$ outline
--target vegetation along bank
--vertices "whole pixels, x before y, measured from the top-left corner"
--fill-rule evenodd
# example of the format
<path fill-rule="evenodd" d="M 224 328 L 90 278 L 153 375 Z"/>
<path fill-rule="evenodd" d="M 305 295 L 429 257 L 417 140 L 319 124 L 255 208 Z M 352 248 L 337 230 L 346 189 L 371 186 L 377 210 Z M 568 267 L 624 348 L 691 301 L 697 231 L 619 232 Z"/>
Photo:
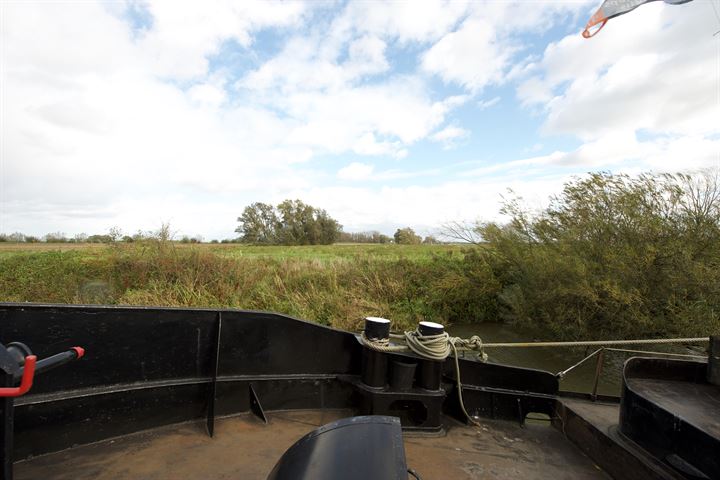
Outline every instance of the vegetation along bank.
<path fill-rule="evenodd" d="M 410 327 L 423 318 L 447 323 L 508 322 L 527 328 L 536 338 L 566 339 L 704 335 L 720 331 L 720 192 L 715 171 L 700 175 L 645 175 L 637 177 L 599 173 L 571 181 L 544 211 L 528 211 L 520 198 L 511 197 L 505 204 L 506 223 L 479 223 L 450 228 L 446 233 L 460 235 L 471 243 L 456 245 L 405 245 L 391 244 L 280 246 L 181 244 L 163 236 L 127 243 L 74 247 L 40 251 L 32 245 L 5 243 L 0 247 L 0 297 L 1 301 L 223 307 L 277 311 L 341 328 L 356 328 L 364 315 L 392 317 L 397 327 Z"/>

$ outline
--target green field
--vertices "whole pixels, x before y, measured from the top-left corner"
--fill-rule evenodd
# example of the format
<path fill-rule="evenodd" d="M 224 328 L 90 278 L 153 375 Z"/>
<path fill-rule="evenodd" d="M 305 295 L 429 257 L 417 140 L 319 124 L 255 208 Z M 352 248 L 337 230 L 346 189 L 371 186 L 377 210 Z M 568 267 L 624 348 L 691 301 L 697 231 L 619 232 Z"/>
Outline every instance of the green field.
<path fill-rule="evenodd" d="M 189 245 L 170 242 L 147 241 L 133 244 L 0 244 L 0 301 L 98 304 L 219 307 L 277 311 L 341 328 L 354 328 L 365 315 L 391 316 L 398 326 L 409 326 L 422 319 L 445 321 L 479 321 L 487 318 L 471 318 L 467 302 L 455 302 L 457 298 L 446 290 L 461 291 L 463 284 L 461 271 L 467 247 L 456 245 L 389 245 L 343 244 L 324 246 L 248 246 L 233 244 L 211 244 Z"/>

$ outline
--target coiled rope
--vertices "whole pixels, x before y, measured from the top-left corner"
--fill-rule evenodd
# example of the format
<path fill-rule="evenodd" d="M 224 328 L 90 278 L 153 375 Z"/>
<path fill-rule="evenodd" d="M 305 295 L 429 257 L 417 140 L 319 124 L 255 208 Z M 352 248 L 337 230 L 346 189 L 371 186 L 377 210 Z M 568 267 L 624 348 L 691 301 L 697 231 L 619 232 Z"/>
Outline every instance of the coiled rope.
<path fill-rule="evenodd" d="M 379 339 L 367 337 L 363 331 L 360 335 L 361 343 L 372 350 L 384 353 L 399 353 L 411 351 L 424 358 L 432 360 L 443 361 L 453 352 L 460 350 L 472 350 L 477 351 L 478 359 L 485 362 L 488 358 L 483 349 L 485 345 L 479 336 L 473 336 L 468 339 L 457 337 L 451 337 L 447 332 L 437 335 L 424 336 L 416 329 L 415 331 L 407 331 L 402 334 L 390 334 L 390 338 Z M 404 340 L 405 344 L 391 344 L 389 339 Z"/>
<path fill-rule="evenodd" d="M 390 334 L 390 338 L 377 339 L 367 337 L 363 331 L 360 335 L 360 340 L 363 345 L 375 351 L 386 353 L 397 353 L 411 351 L 423 358 L 436 361 L 443 361 L 452 353 L 454 359 L 456 374 L 456 382 L 459 401 L 462 411 L 470 422 L 478 426 L 481 426 L 466 410 L 463 399 L 458 356 L 458 350 L 472 350 L 477 351 L 478 359 L 483 362 L 487 361 L 488 357 L 483 348 L 509 348 L 597 346 L 604 347 L 626 345 L 654 345 L 665 344 L 698 343 L 709 341 L 709 337 L 658 339 L 615 340 L 595 341 L 551 342 L 519 342 L 483 343 L 481 338 L 475 335 L 466 340 L 460 337 L 451 337 L 446 331 L 441 334 L 424 336 L 417 329 L 413 331 L 407 331 L 402 334 Z M 556 377 L 561 378 L 603 350 L 631 352 L 645 354 L 655 354 L 671 356 L 697 357 L 690 355 L 607 348 L 600 348 L 567 369 L 557 373 Z M 390 339 L 404 340 L 405 344 L 391 344 Z"/>
<path fill-rule="evenodd" d="M 435 361 L 443 361 L 452 353 L 454 359 L 456 375 L 456 382 L 460 407 L 467 419 L 476 426 L 481 425 L 468 413 L 464 404 L 457 349 L 478 350 L 478 358 L 482 361 L 487 360 L 487 356 L 482 349 L 483 345 L 480 336 L 473 336 L 469 339 L 463 339 L 459 337 L 452 337 L 446 332 L 436 335 L 422 335 L 417 329 L 413 331 L 407 331 L 402 335 L 390 334 L 390 338 L 405 339 L 406 345 L 390 344 L 389 338 L 381 339 L 368 339 L 363 331 L 360 336 L 361 343 L 371 349 L 381 352 L 404 352 L 411 351 L 423 358 Z"/>

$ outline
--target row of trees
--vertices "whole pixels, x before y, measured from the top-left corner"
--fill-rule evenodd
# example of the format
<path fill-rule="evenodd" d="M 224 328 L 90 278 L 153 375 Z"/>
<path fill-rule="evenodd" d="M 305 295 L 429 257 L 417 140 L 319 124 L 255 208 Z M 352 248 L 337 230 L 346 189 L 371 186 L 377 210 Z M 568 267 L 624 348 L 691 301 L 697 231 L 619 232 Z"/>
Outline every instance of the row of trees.
<path fill-rule="evenodd" d="M 259 202 L 246 207 L 238 220 L 240 224 L 235 231 L 240 234 L 240 240 L 244 243 L 249 243 L 263 245 L 307 245 L 330 244 L 338 241 L 343 227 L 324 210 L 313 207 L 299 200 L 286 200 L 275 206 Z"/>
<path fill-rule="evenodd" d="M 108 234 L 101 234 L 89 235 L 82 233 L 70 237 L 61 232 L 55 232 L 47 234 L 41 237 L 31 235 L 27 235 L 20 232 L 16 232 L 9 234 L 0 234 L 0 242 L 27 243 L 38 243 L 42 242 L 49 243 L 110 243 L 114 241 L 119 241 Z M 122 240 L 129 241 L 133 241 L 133 237 L 123 237 Z"/>
<path fill-rule="evenodd" d="M 392 238 L 377 231 L 351 233 L 342 231 L 342 226 L 324 210 L 316 208 L 299 200 L 286 200 L 275 206 L 259 202 L 246 207 L 241 216 L 237 219 L 240 224 L 236 231 L 240 236 L 239 240 L 243 243 L 249 243 L 259 245 L 306 245 L 331 244 L 338 241 L 350 243 L 372 243 L 383 244 L 387 243 L 406 244 L 435 244 L 440 243 L 434 236 L 420 237 L 409 227 L 398 229 Z"/>
<path fill-rule="evenodd" d="M 385 244 L 393 242 L 392 238 L 377 231 L 371 231 L 367 232 L 340 232 L 339 242 L 349 243 Z"/>
<path fill-rule="evenodd" d="M 392 238 L 377 231 L 363 232 L 340 232 L 339 242 L 350 243 L 363 243 L 384 244 L 391 243 L 411 245 L 414 244 L 437 244 L 442 243 L 433 236 L 427 236 L 423 239 L 420 235 L 419 237 L 411 227 L 405 227 L 407 228 L 397 229 Z"/>
<path fill-rule="evenodd" d="M 296 228 L 293 232 L 301 231 L 301 235 L 286 236 L 283 241 L 276 241 L 284 236 L 275 231 L 269 234 L 263 233 L 264 237 L 257 236 L 259 232 L 264 230 L 251 229 L 246 233 L 243 227 L 242 237 L 234 239 L 211 240 L 207 243 L 251 243 L 263 245 L 280 244 L 296 245 L 311 244 L 323 244 L 327 239 L 334 238 L 339 242 L 350 243 L 379 244 L 395 243 L 400 244 L 434 244 L 441 243 L 432 236 L 428 236 L 423 239 L 410 228 L 398 229 L 392 238 L 377 231 L 363 232 L 346 232 L 340 231 L 333 237 L 331 232 L 323 236 L 313 236 L 313 232 L 333 224 L 323 219 L 318 226 L 308 226 L 301 221 L 302 229 Z M 88 235 L 83 233 L 77 234 L 71 237 L 62 232 L 53 232 L 40 237 L 17 232 L 10 234 L 0 234 L 0 242 L 25 243 L 115 243 L 120 242 L 129 243 L 153 239 L 157 239 L 161 236 L 158 231 L 148 232 L 139 231 L 132 235 L 125 234 L 119 229 L 114 227 L 106 234 L 98 234 Z M 192 237 L 185 235 L 175 239 L 171 232 L 167 232 L 167 241 L 171 240 L 186 244 L 190 243 L 194 244 L 205 242 L 201 236 Z M 311 232 L 306 243 L 289 243 L 299 238 L 301 242 L 305 231 Z M 257 210 L 251 213 L 257 219 Z M 263 206 L 261 211 L 266 211 L 267 206 Z M 267 241 L 271 238 L 277 239 L 273 241 Z M 245 223 L 248 227 L 253 223 Z M 264 238 L 265 242 L 257 239 Z"/>
<path fill-rule="evenodd" d="M 49 233 L 41 237 L 16 232 L 11 234 L 4 234 L 0 233 L 0 242 L 25 243 L 115 243 L 121 242 L 128 243 L 140 241 L 159 239 L 172 240 L 172 235 L 169 229 L 169 225 L 163 225 L 158 231 L 139 231 L 132 235 L 124 234 L 119 228 L 115 227 L 111 228 L 108 233 L 88 235 L 84 233 L 77 234 L 71 237 L 62 232 L 57 232 Z M 185 235 L 176 240 L 181 243 L 203 243 L 203 238 L 199 236 L 192 237 Z M 224 240 L 223 243 L 228 243 L 232 240 Z M 216 239 L 210 243 L 219 243 Z"/>

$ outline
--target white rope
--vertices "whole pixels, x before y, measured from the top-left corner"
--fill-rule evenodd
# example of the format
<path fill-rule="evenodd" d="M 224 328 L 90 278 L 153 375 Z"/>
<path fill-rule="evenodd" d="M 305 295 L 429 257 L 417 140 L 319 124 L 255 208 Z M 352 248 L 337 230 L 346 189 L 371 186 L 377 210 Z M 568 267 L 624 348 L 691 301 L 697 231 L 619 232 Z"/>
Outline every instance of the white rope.
<path fill-rule="evenodd" d="M 629 349 L 607 348 L 601 347 L 588 355 L 573 365 L 564 370 L 557 373 L 556 376 L 560 379 L 564 378 L 566 374 L 583 364 L 588 360 L 602 351 L 606 351 L 630 353 L 645 355 L 655 355 L 688 358 L 706 358 L 706 356 L 698 355 L 673 353 L 667 352 L 650 351 Z"/>
<path fill-rule="evenodd" d="M 484 343 L 483 348 L 516 348 L 539 347 L 563 347 L 586 346 L 634 345 L 655 344 L 701 343 L 709 341 L 709 337 L 695 337 L 691 338 L 650 339 L 622 340 L 583 341 L 565 342 L 517 342 L 495 343 Z"/>
<path fill-rule="evenodd" d="M 488 357 L 483 350 L 484 345 L 480 336 L 473 336 L 468 339 L 457 337 L 450 337 L 447 331 L 439 335 L 422 336 L 416 329 L 415 331 L 407 331 L 402 334 L 390 334 L 390 338 L 381 339 L 367 337 L 363 331 L 360 335 L 360 340 L 363 345 L 373 350 L 385 353 L 406 352 L 413 352 L 422 357 L 439 361 L 445 360 L 452 351 L 463 350 L 473 350 L 478 352 L 478 359 L 484 362 Z M 391 343 L 389 339 L 404 340 L 405 344 Z"/>
<path fill-rule="evenodd" d="M 458 353 L 458 349 L 465 350 L 474 350 L 478 352 L 478 360 L 485 362 L 488 357 L 483 348 L 512 348 L 597 346 L 601 347 L 567 369 L 557 373 L 556 376 L 561 379 L 568 373 L 599 353 L 604 350 L 686 357 L 698 357 L 691 355 L 606 348 L 612 345 L 647 345 L 709 342 L 709 337 L 658 339 L 616 340 L 594 341 L 558 342 L 527 342 L 483 343 L 479 336 L 473 336 L 468 339 L 457 337 L 451 337 L 446 331 L 441 334 L 424 336 L 417 330 L 407 331 L 402 335 L 390 334 L 390 338 L 405 341 L 405 345 L 401 344 L 391 344 L 389 338 L 379 339 L 366 337 L 364 331 L 360 333 L 360 340 L 362 344 L 373 350 L 385 353 L 396 353 L 412 351 L 420 357 L 435 361 L 444 361 L 452 352 L 454 359 L 459 402 L 463 412 L 469 421 L 477 426 L 481 426 L 466 410 L 463 399 Z"/>
<path fill-rule="evenodd" d="M 454 358 L 458 396 L 461 409 L 469 421 L 477 426 L 481 426 L 467 411 L 464 404 L 457 348 L 477 350 L 479 358 L 483 361 L 487 360 L 487 356 L 482 350 L 483 345 L 480 337 L 474 335 L 469 339 L 464 339 L 457 337 L 450 337 L 446 331 L 441 334 L 424 336 L 417 329 L 415 331 L 407 331 L 402 335 L 391 334 L 390 338 L 405 339 L 406 345 L 390 344 L 389 338 L 382 339 L 368 338 L 363 331 L 360 336 L 361 343 L 371 349 L 381 352 L 404 352 L 411 351 L 423 358 L 435 361 L 444 361 L 452 353 Z"/>

